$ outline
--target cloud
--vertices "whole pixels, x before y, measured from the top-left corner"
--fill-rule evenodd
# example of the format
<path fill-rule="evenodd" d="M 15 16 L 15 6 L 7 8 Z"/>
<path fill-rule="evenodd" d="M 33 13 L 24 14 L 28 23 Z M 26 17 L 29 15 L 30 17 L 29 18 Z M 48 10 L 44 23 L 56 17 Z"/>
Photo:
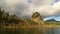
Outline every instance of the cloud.
<path fill-rule="evenodd" d="M 21 16 L 26 12 L 30 10 L 29 8 L 29 4 L 27 0 L 22 1 L 24 0 L 7 0 L 3 1 L 5 0 L 0 0 L 1 4 L 0 2 L 1 7 L 4 9 L 5 9 L 5 11 L 10 13 L 11 14 L 16 14 L 17 16 Z M 2 1 L 3 2 L 1 2 L 1 1 Z"/>
<path fill-rule="evenodd" d="M 35 10 L 40 13 L 43 17 L 54 16 L 60 16 L 60 1 L 57 2 L 56 1 L 53 5 L 49 4 L 51 5 L 47 4 L 49 5 L 44 5 L 40 6 L 37 8 Z"/>
<path fill-rule="evenodd" d="M 51 4 L 52 0 L 32 0 L 32 5 L 35 7 L 39 7 L 43 5 L 47 5 Z"/>
<path fill-rule="evenodd" d="M 49 16 L 59 16 L 60 15 L 60 1 L 56 2 L 53 3 L 53 1 L 48 3 L 44 4 L 42 2 L 41 4 L 38 3 L 37 0 L 36 0 L 37 4 L 35 3 L 36 5 L 35 5 L 32 2 L 33 6 L 31 7 L 32 10 L 30 12 L 32 15 L 34 12 L 36 12 L 36 11 L 39 12 L 41 14 L 41 16 L 43 16 L 43 17 L 49 17 Z M 53 3 L 53 5 L 50 4 Z M 42 0 L 40 0 L 41 2 Z M 42 6 L 41 4 L 43 4 Z M 47 2 L 47 1 L 46 1 Z M 38 4 L 38 5 L 37 4 Z M 37 5 L 37 6 L 36 6 Z"/>
<path fill-rule="evenodd" d="M 10 13 L 11 14 L 16 14 L 18 16 L 27 17 L 31 17 L 33 13 L 37 11 L 38 12 L 44 17 L 53 16 L 59 16 L 60 14 L 60 0 L 58 0 L 56 3 L 56 0 L 0 0 L 0 5 L 4 10 L 5 8 L 5 11 Z"/>

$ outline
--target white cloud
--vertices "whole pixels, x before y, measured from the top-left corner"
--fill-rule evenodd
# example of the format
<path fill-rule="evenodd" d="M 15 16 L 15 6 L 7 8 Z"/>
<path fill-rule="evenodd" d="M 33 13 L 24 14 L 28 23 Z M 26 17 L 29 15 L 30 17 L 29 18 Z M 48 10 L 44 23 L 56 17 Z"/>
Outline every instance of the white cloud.
<path fill-rule="evenodd" d="M 25 13 L 27 11 L 31 10 L 29 9 L 29 3 L 27 2 L 27 0 L 6 0 L 4 1 L 4 0 L 1 2 L 1 5 L 4 5 L 2 7 L 6 10 L 6 12 L 10 12 L 11 14 L 14 14 L 15 13 L 16 15 L 20 16 L 20 15 L 24 15 L 22 13 L 24 12 Z M 0 0 L 1 1 L 1 0 Z M 4 3 L 3 2 L 4 2 Z M 2 3 L 3 3 L 3 4 Z"/>
<path fill-rule="evenodd" d="M 54 1 L 50 0 L 32 0 L 32 6 L 35 8 L 45 5 L 49 5 Z"/>
<path fill-rule="evenodd" d="M 28 0 L 0 0 L 0 7 L 1 5 L 3 9 L 4 8 L 8 13 L 9 10 L 10 13 L 14 13 L 19 16 L 30 16 L 35 12 L 37 11 L 38 12 L 43 16 L 45 17 L 46 16 L 56 16 L 60 14 L 60 1 L 56 2 L 53 1 L 55 0 L 31 0 L 31 3 L 28 2 Z M 52 4 L 52 5 L 51 6 L 51 4 Z"/>
<path fill-rule="evenodd" d="M 49 5 L 43 5 L 41 6 L 35 8 L 37 9 L 34 8 L 33 10 L 38 10 L 36 11 L 41 12 L 39 13 L 43 16 L 56 16 L 60 14 L 60 1 L 57 2 L 52 5 L 47 4 Z"/>

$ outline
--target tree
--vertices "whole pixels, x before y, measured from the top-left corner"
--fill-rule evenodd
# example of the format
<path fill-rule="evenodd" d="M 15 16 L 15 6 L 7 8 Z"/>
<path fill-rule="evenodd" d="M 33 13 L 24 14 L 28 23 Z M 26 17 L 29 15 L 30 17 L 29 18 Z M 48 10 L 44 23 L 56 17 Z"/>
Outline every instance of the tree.
<path fill-rule="evenodd" d="M 32 19 L 30 19 L 36 23 L 36 24 L 40 25 L 44 25 L 43 19 L 40 14 L 39 12 L 35 12 L 34 14 L 33 12 Z"/>
<path fill-rule="evenodd" d="M 35 18 L 40 17 L 41 20 L 43 20 L 39 12 L 35 12 L 34 14 L 33 12 L 32 18 Z"/>
<path fill-rule="evenodd" d="M 0 17 L 4 14 L 4 10 L 1 10 L 1 6 L 0 8 Z"/>
<path fill-rule="evenodd" d="M 4 10 L 1 10 L 1 6 L 0 8 L 0 23 L 1 23 L 3 19 L 2 20 L 2 16 L 4 15 Z"/>

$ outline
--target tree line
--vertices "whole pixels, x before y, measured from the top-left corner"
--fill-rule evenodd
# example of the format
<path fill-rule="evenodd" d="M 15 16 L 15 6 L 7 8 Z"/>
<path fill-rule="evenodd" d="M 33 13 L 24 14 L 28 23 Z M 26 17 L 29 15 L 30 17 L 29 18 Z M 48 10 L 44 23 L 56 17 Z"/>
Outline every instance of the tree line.
<path fill-rule="evenodd" d="M 0 26 L 2 24 L 3 25 L 16 24 L 25 25 L 23 24 L 29 25 L 26 23 L 33 24 L 38 24 L 33 21 L 33 20 L 30 19 L 26 20 L 28 19 L 23 19 L 16 16 L 15 14 L 11 15 L 10 16 L 9 12 L 5 12 L 5 10 L 2 10 L 0 6 Z M 33 13 L 32 17 L 30 17 L 35 19 L 36 17 L 40 17 L 40 20 L 43 20 L 40 14 L 38 13 L 40 12 L 37 12 Z"/>
<path fill-rule="evenodd" d="M 9 12 L 5 12 L 5 10 L 2 10 L 0 6 L 0 26 L 1 24 L 4 25 L 5 24 L 6 25 L 14 23 L 14 24 L 18 24 L 18 23 L 23 21 L 19 19 L 21 18 L 19 18 L 14 14 L 15 15 L 10 15 Z"/>

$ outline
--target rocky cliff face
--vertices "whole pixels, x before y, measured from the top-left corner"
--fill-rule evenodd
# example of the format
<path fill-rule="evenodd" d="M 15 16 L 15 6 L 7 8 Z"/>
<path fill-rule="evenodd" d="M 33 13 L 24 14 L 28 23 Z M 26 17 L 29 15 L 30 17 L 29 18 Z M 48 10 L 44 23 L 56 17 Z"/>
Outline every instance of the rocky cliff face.
<path fill-rule="evenodd" d="M 32 19 L 30 19 L 39 25 L 43 25 L 44 24 L 43 20 L 41 16 L 38 12 L 35 12 L 34 14 L 33 12 Z"/>

